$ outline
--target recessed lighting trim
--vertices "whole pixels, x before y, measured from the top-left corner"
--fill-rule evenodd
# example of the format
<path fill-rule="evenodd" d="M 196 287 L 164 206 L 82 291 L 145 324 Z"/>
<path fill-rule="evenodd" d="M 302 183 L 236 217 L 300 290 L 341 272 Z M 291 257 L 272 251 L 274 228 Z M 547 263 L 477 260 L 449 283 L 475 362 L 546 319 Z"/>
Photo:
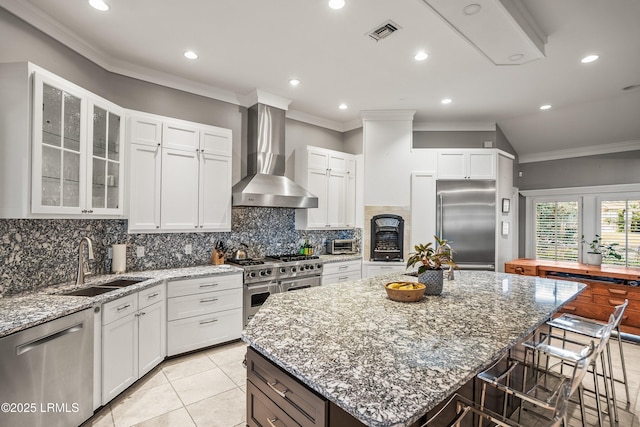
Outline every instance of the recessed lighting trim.
<path fill-rule="evenodd" d="M 548 110 L 552 108 L 553 107 L 549 104 L 544 104 L 539 107 L 540 110 Z"/>
<path fill-rule="evenodd" d="M 468 16 L 474 15 L 480 11 L 482 7 L 481 5 L 476 3 L 473 3 L 468 5 L 463 8 L 463 13 Z"/>
<path fill-rule="evenodd" d="M 423 61 L 427 59 L 429 55 L 425 52 L 423 51 L 421 51 L 415 54 L 414 58 L 417 61 Z"/>
<path fill-rule="evenodd" d="M 513 62 L 519 61 L 523 59 L 525 54 L 517 53 L 515 54 L 510 55 L 508 59 Z"/>
<path fill-rule="evenodd" d="M 110 6 L 103 1 L 105 0 L 89 0 L 89 4 L 94 8 L 100 11 L 108 11 L 110 7 L 108 7 Z"/>
<path fill-rule="evenodd" d="M 290 79 L 289 82 L 290 85 L 295 87 L 296 86 L 297 86 L 302 82 L 298 79 L 292 78 L 294 79 Z"/>
<path fill-rule="evenodd" d="M 328 4 L 330 8 L 335 9 L 335 10 L 343 8 L 345 5 L 345 0 L 329 0 Z"/>
<path fill-rule="evenodd" d="M 452 103 L 452 99 L 450 98 L 445 98 L 441 100 L 441 103 L 447 105 L 445 104 L 449 104 Z"/>
<path fill-rule="evenodd" d="M 197 53 L 193 51 L 185 51 L 184 54 L 185 57 L 189 59 L 196 59 L 199 57 Z"/>
<path fill-rule="evenodd" d="M 347 104 L 343 103 L 342 103 L 337 107 L 342 110 L 346 110 L 348 108 Z"/>
<path fill-rule="evenodd" d="M 585 63 L 590 63 L 596 61 L 599 57 L 599 56 L 595 54 L 591 54 L 586 56 L 581 59 L 581 62 L 587 64 Z"/>

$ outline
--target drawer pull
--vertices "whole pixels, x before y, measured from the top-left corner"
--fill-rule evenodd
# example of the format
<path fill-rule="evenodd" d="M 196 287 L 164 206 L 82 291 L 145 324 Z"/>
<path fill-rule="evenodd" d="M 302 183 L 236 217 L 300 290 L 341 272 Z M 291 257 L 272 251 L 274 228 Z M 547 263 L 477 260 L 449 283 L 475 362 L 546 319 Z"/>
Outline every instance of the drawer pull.
<path fill-rule="evenodd" d="M 218 319 L 212 319 L 210 320 L 206 320 L 200 321 L 200 325 L 213 323 L 218 321 Z"/>
<path fill-rule="evenodd" d="M 564 311 L 572 311 L 572 312 L 576 311 L 576 307 L 572 306 L 568 306 L 566 305 L 561 309 Z"/>
<path fill-rule="evenodd" d="M 520 267 L 516 267 L 515 270 L 516 273 L 519 274 L 523 274 L 524 272 L 524 268 Z"/>
<path fill-rule="evenodd" d="M 201 284 L 200 287 L 201 288 L 213 287 L 218 286 L 218 283 L 213 283 L 211 284 Z"/>
<path fill-rule="evenodd" d="M 287 389 L 286 389 L 283 391 L 277 389 L 276 386 L 278 383 L 277 381 L 274 383 L 267 381 L 267 385 L 274 391 L 283 398 L 286 398 L 286 393 L 290 391 Z"/>
<path fill-rule="evenodd" d="M 628 293 L 628 291 L 627 290 L 615 289 L 608 289 L 609 293 L 617 295 L 627 295 Z"/>
<path fill-rule="evenodd" d="M 159 294 L 157 291 L 156 293 L 148 295 L 147 298 L 149 299 L 157 297 Z"/>
<path fill-rule="evenodd" d="M 348 276 L 342 276 L 338 278 L 339 281 L 343 281 L 348 279 L 350 277 Z"/>
<path fill-rule="evenodd" d="M 119 311 L 126 309 L 130 307 L 130 304 L 127 304 L 123 306 L 117 308 L 116 310 Z"/>
<path fill-rule="evenodd" d="M 608 299 L 609 304 L 612 305 L 616 306 L 624 304 L 624 301 L 612 299 Z"/>
<path fill-rule="evenodd" d="M 339 266 L 339 270 L 346 270 L 348 267 L 349 266 Z"/>
<path fill-rule="evenodd" d="M 267 421 L 270 427 L 278 427 L 274 424 L 278 421 L 278 419 L 277 417 L 273 419 L 267 418 Z"/>
<path fill-rule="evenodd" d="M 200 303 L 214 302 L 218 300 L 218 298 L 210 298 L 208 299 L 204 299 L 200 300 Z"/>

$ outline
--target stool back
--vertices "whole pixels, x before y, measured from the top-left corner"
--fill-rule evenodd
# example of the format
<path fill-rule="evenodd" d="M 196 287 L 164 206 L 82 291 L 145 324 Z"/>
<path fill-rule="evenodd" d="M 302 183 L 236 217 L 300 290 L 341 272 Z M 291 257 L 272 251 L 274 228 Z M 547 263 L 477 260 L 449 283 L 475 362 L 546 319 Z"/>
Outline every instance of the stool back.
<path fill-rule="evenodd" d="M 623 304 L 615 306 L 614 311 L 612 315 L 614 316 L 615 320 L 613 328 L 614 329 L 618 328 L 622 319 L 624 313 L 628 305 L 629 301 L 628 299 L 625 299 L 625 301 Z"/>

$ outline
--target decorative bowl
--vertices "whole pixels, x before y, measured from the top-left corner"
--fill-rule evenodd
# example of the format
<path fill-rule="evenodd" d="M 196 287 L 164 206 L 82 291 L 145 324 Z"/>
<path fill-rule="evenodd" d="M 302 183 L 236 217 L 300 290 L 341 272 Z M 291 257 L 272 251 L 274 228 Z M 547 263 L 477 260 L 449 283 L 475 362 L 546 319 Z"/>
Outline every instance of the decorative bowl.
<path fill-rule="evenodd" d="M 385 285 L 385 289 L 390 300 L 402 302 L 415 302 L 420 301 L 423 297 L 425 292 L 426 286 L 423 284 L 415 282 L 390 282 Z M 411 289 L 406 289 L 408 286 Z M 402 287 L 406 288 L 402 289 Z"/>

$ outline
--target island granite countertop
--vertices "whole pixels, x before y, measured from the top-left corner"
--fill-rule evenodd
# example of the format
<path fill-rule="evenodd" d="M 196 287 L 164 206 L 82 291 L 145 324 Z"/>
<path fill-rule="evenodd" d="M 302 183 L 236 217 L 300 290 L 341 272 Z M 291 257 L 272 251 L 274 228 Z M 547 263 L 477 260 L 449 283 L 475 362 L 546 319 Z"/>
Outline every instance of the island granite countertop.
<path fill-rule="evenodd" d="M 338 283 L 298 291 L 271 295 L 243 332 L 243 341 L 310 388 L 334 403 L 369 427 L 407 426 L 416 421 L 541 325 L 561 307 L 585 288 L 582 283 L 490 272 L 459 271 L 453 281 L 445 282 L 443 294 L 436 296 L 427 296 L 417 303 L 402 303 L 387 299 L 383 284 L 393 281 L 415 281 L 415 277 L 392 274 L 351 282 Z"/>
<path fill-rule="evenodd" d="M 220 266 L 206 265 L 193 267 L 154 270 L 116 274 L 106 274 L 88 278 L 84 285 L 77 286 L 74 281 L 46 287 L 22 294 L 0 297 L 0 338 L 5 336 L 87 308 L 102 304 L 156 285 L 165 280 L 185 278 L 194 278 L 217 274 L 231 274 L 243 272 L 241 268 L 226 265 Z M 146 280 L 93 297 L 87 297 L 60 295 L 61 293 L 97 285 L 117 279 L 130 279 L 136 279 L 141 278 Z"/>

